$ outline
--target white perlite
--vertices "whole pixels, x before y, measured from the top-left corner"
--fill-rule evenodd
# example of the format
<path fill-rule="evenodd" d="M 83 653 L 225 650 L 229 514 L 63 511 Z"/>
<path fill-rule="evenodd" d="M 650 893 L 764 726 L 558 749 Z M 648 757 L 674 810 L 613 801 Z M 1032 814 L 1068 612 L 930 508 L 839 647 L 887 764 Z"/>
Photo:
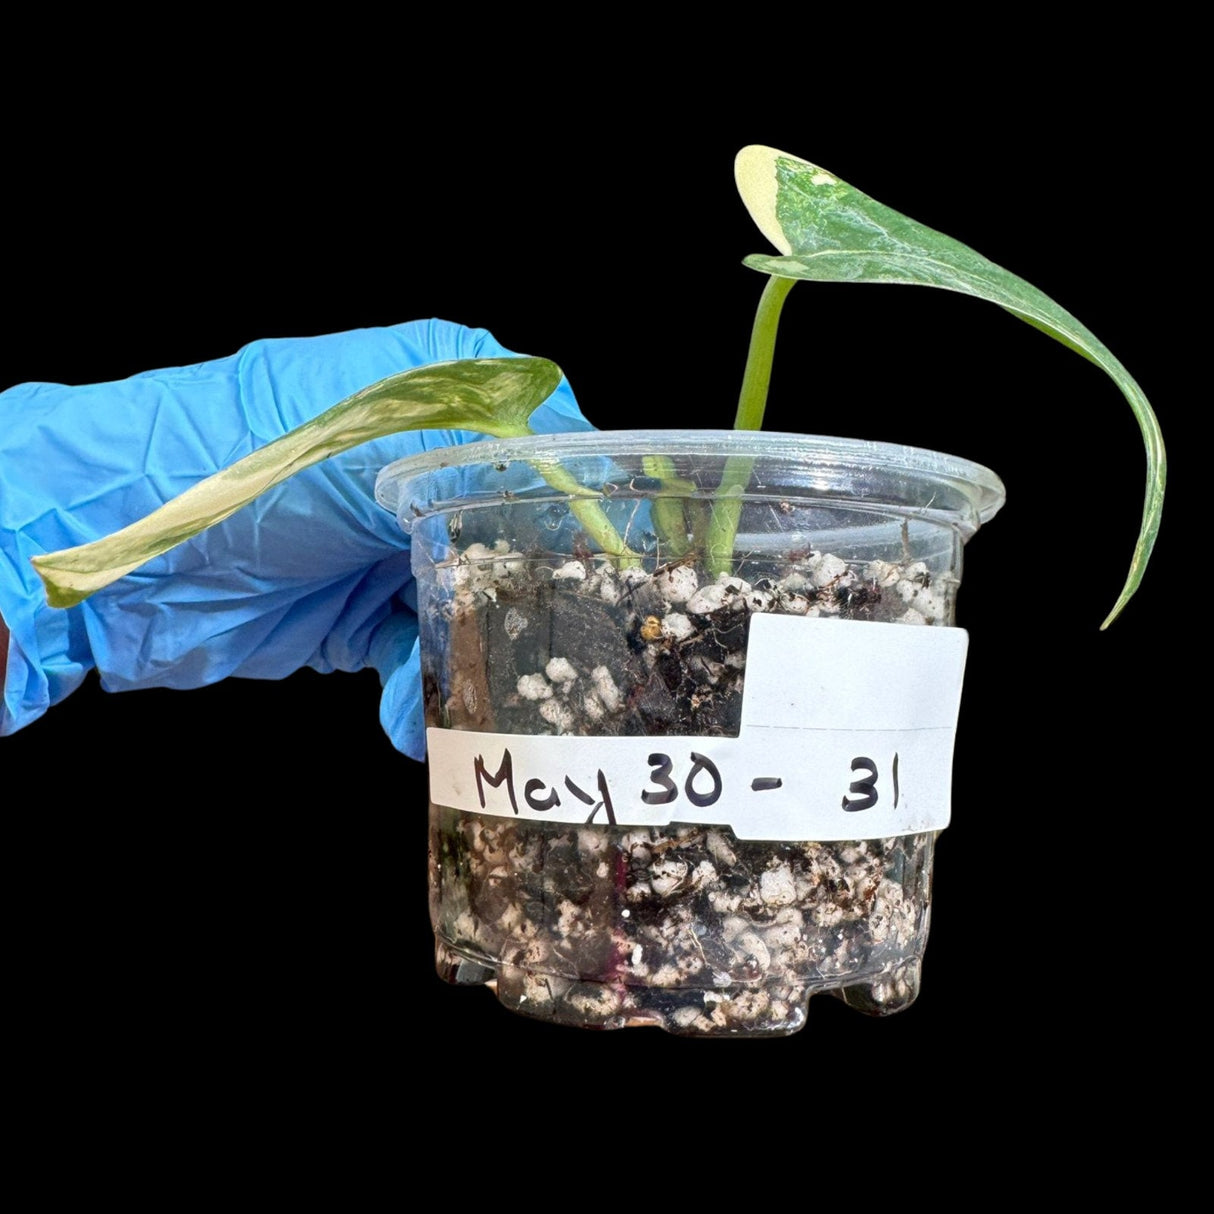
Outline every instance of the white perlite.
<path fill-rule="evenodd" d="M 520 676 L 517 682 L 517 690 L 519 695 L 528 700 L 536 701 L 550 698 L 553 694 L 552 688 L 542 674 L 537 673 L 529 675 Z"/>
<path fill-rule="evenodd" d="M 656 575 L 653 580 L 655 585 L 667 603 L 673 605 L 685 604 L 698 588 L 698 577 L 694 568 L 685 565 L 670 568 Z"/>
<path fill-rule="evenodd" d="M 763 873 L 760 878 L 760 897 L 765 904 L 773 906 L 790 906 L 796 899 L 796 891 L 791 870 L 788 864 L 782 864 L 777 867 Z"/>
<path fill-rule="evenodd" d="M 683 640 L 693 635 L 696 631 L 695 627 L 687 616 L 681 613 L 669 612 L 661 622 L 661 629 L 662 635 L 671 640 L 678 641 Z"/>
<path fill-rule="evenodd" d="M 620 693 L 609 671 L 605 665 L 599 665 L 591 673 L 591 678 L 594 689 L 603 705 L 608 711 L 613 712 L 617 710 L 621 701 Z"/>
<path fill-rule="evenodd" d="M 563 657 L 554 657 L 546 665 L 545 672 L 549 680 L 555 683 L 568 683 L 578 678 L 578 672 L 569 660 Z"/>

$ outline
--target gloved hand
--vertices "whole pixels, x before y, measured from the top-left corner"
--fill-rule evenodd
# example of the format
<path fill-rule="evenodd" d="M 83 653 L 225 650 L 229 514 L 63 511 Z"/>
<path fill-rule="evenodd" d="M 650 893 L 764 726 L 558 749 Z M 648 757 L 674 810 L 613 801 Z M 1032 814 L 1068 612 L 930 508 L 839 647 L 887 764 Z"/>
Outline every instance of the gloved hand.
<path fill-rule="evenodd" d="M 68 610 L 50 609 L 29 557 L 96 539 L 150 512 L 193 484 L 378 379 L 435 361 L 510 355 L 488 333 L 435 320 L 312 338 L 256 341 L 229 358 L 189 367 L 145 373 L 121 382 L 75 387 L 32 382 L 0 394 L 0 614 L 11 630 L 0 734 L 21 728 L 74 690 L 94 666 L 107 690 L 198 687 L 227 677 L 280 678 L 305 665 L 321 672 L 376 667 L 384 686 L 381 719 L 396 748 L 418 759 L 425 753 L 416 616 L 407 537 L 374 499 L 374 479 L 385 463 L 422 450 L 481 438 L 464 431 L 413 431 L 366 443 L 296 475 L 218 525 Z M 539 433 L 589 429 L 565 380 L 530 421 Z"/>

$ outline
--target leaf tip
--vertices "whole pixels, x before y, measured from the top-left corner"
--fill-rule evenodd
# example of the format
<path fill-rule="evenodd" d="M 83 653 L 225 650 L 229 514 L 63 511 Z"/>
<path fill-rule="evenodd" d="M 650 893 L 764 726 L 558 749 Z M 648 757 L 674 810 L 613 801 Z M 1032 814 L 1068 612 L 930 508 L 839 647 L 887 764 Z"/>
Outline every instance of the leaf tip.
<path fill-rule="evenodd" d="M 1100 631 L 1105 631 L 1120 615 L 1140 586 L 1154 542 L 1155 532 L 1144 530 L 1144 537 L 1135 551 L 1129 574 L 1113 607 L 1100 626 Z"/>
<path fill-rule="evenodd" d="M 776 161 L 786 154 L 764 145 L 748 145 L 740 150 L 735 158 L 734 173 L 738 191 L 749 214 L 765 237 L 783 254 L 790 254 L 792 250 L 777 216 L 778 183 L 776 173 Z"/>
<path fill-rule="evenodd" d="M 48 605 L 54 608 L 68 608 L 76 605 L 89 597 L 92 591 L 83 591 L 70 585 L 67 581 L 61 580 L 55 567 L 49 561 L 56 553 L 29 558 L 43 585 Z"/>
<path fill-rule="evenodd" d="M 1127 583 L 1111 610 L 1100 626 L 1100 631 L 1106 631 L 1109 627 L 1120 615 L 1134 593 L 1136 587 L 1132 587 Z"/>

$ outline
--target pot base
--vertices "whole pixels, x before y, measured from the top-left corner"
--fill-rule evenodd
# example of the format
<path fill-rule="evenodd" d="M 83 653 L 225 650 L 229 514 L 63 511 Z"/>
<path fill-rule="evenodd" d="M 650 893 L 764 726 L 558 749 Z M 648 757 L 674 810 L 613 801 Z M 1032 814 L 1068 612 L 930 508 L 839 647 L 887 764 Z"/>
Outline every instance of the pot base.
<path fill-rule="evenodd" d="M 827 991 L 867 1014 L 884 1015 L 904 1009 L 915 999 L 928 931 L 933 834 L 843 843 L 742 841 L 726 828 L 685 825 L 637 830 L 516 821 L 433 806 L 431 840 L 431 888 L 438 974 L 453 985 L 490 985 L 503 1005 L 524 1015 L 556 1023 L 602 1029 L 651 1024 L 676 1034 L 698 1036 L 776 1036 L 796 1032 L 805 1024 L 809 997 Z"/>
<path fill-rule="evenodd" d="M 921 957 L 910 958 L 875 982 L 857 982 L 841 988 L 810 984 L 749 983 L 727 988 L 670 990 L 656 1006 L 652 989 L 622 983 L 571 980 L 523 966 L 490 964 L 489 959 L 474 957 L 436 937 L 436 969 L 439 977 L 452 985 L 485 985 L 511 1011 L 546 1022 L 606 1031 L 629 1027 L 656 1027 L 679 1037 L 786 1037 L 805 1027 L 810 997 L 826 992 L 868 1016 L 888 1016 L 909 1008 L 919 993 Z"/>

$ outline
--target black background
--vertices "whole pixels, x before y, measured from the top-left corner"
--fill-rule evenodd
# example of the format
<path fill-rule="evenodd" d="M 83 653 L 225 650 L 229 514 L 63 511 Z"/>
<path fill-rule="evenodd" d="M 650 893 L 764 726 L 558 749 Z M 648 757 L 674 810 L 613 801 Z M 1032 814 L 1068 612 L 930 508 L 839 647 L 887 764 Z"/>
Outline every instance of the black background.
<path fill-rule="evenodd" d="M 761 94 L 742 106 L 697 83 L 670 100 L 615 81 L 587 100 L 556 71 L 472 119 L 452 117 L 421 85 L 335 100 L 330 89 L 220 120 L 204 97 L 171 96 L 169 129 L 148 91 L 115 87 L 96 116 L 84 105 L 71 130 L 20 122 L 11 164 L 3 288 L 10 304 L 0 386 L 33 379 L 85 383 L 225 355 L 256 337 L 322 333 L 434 315 L 489 329 L 508 347 L 559 361 L 589 418 L 603 428 L 730 424 L 760 278 L 740 261 L 766 248 L 733 191 L 732 156 L 746 142 L 764 142 L 816 161 L 876 198 L 960 239 L 1037 285 L 1078 316 L 1125 362 L 1157 408 L 1173 457 L 1174 492 L 1146 584 L 1110 632 L 1097 631 L 1128 566 L 1141 507 L 1144 462 L 1135 423 L 1102 372 L 990 304 L 923 289 L 798 285 L 785 310 L 767 426 L 935 447 L 992 466 L 1008 485 L 1008 506 L 969 546 L 958 621 L 971 635 L 955 769 L 954 819 L 939 846 L 931 938 L 920 1001 L 902 1016 L 872 1022 L 823 996 L 799 1036 L 760 1044 L 685 1042 L 648 1029 L 600 1035 L 540 1025 L 501 1011 L 486 992 L 445 987 L 433 976 L 425 891 L 425 772 L 393 751 L 377 726 L 378 680 L 370 673 L 108 696 L 93 683 L 1 748 L 15 895 L 12 969 L 18 1005 L 39 1031 L 32 1051 L 93 1101 L 120 1082 L 152 1102 L 194 1091 L 257 1103 L 420 1091 L 424 1059 L 498 1090 L 513 1083 L 507 1059 L 560 1078 L 575 1060 L 600 1077 L 573 1101 L 585 1124 L 626 1094 L 801 1078 L 807 1106 L 841 1109 L 858 1124 L 880 1115 L 878 1090 L 913 1110 L 921 1084 L 962 1110 L 1006 1088 L 1085 1096 L 1156 1065 L 1152 989 L 1183 974 L 1181 894 L 1195 877 L 1180 840 L 1195 822 L 1186 787 L 1199 760 L 1181 744 L 1176 686 L 1196 684 L 1205 646 L 1195 634 L 1205 545 L 1180 503 L 1192 491 L 1197 325 L 1185 295 L 1195 214 L 1187 158 L 1194 135 L 1182 78 L 1146 99 L 1129 97 L 1112 65 L 1062 97 L 1066 65 L 1041 65 L 1035 102 L 991 100 L 988 82 L 964 82 L 929 99 L 909 84 L 875 114 L 860 79 L 797 109 Z M 1094 1025 L 1125 1035 L 1117 1052 L 1095 1043 Z"/>

